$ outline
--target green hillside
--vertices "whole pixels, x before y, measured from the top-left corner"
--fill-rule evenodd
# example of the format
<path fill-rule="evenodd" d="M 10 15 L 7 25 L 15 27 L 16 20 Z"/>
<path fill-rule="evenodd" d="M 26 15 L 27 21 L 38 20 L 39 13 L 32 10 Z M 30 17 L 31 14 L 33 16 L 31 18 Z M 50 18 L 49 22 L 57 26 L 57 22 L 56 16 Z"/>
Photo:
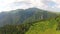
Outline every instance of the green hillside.
<path fill-rule="evenodd" d="M 30 8 L 25 10 L 23 9 L 19 9 L 13 10 L 9 12 L 1 12 L 0 15 L 0 27 L 8 24 L 11 25 L 16 25 L 20 24 L 28 22 L 26 23 L 30 23 L 41 20 L 42 19 L 46 19 L 54 17 L 56 17 L 56 14 L 54 13 L 43 10 L 36 8 Z"/>
<path fill-rule="evenodd" d="M 60 26 L 59 24 L 60 20 L 59 22 L 60 18 L 60 17 L 55 17 L 57 18 L 52 18 L 47 20 L 43 20 L 35 23 L 36 24 L 31 25 L 29 29 L 26 33 L 27 34 L 60 34 L 59 27 L 57 26 Z"/>
<path fill-rule="evenodd" d="M 25 10 L 21 9 L 13 10 L 9 12 L 1 12 L 0 15 L 0 34 L 60 34 L 59 31 L 60 33 L 60 14 L 58 14 L 44 10 L 43 10 L 36 8 L 30 8 Z"/>

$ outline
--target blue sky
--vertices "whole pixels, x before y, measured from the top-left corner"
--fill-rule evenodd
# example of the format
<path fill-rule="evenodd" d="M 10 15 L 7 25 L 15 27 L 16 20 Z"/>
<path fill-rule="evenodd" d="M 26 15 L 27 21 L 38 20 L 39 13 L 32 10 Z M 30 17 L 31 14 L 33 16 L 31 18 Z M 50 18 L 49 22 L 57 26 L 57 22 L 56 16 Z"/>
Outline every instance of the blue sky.
<path fill-rule="evenodd" d="M 0 0 L 0 12 L 5 11 L 15 10 L 18 9 L 27 9 L 32 7 L 36 7 L 41 9 L 53 11 L 58 12 L 60 12 L 59 8 L 60 10 L 60 0 Z"/>

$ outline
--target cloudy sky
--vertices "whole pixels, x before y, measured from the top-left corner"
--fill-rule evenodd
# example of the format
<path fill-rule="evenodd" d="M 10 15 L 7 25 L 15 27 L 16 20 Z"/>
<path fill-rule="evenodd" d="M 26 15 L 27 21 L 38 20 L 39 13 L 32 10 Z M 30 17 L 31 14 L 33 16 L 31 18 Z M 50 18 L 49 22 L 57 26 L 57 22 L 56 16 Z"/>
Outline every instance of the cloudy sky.
<path fill-rule="evenodd" d="M 31 8 L 31 7 L 35 7 L 46 10 L 54 11 L 59 12 L 60 10 L 60 0 L 0 0 L 0 12 L 4 11 L 8 11 L 18 9 L 22 9 L 20 8 L 24 9 Z"/>

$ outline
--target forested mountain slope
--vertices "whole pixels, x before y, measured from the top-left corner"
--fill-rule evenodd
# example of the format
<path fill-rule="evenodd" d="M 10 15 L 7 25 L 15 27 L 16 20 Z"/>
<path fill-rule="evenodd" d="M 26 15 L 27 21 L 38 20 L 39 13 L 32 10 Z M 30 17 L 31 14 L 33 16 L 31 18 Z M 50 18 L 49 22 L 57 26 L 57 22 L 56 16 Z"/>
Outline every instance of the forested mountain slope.
<path fill-rule="evenodd" d="M 31 25 L 29 29 L 25 34 L 60 34 L 60 17 L 55 17 L 57 18 L 54 18 L 46 20 L 39 21 Z"/>
<path fill-rule="evenodd" d="M 0 27 L 0 34 L 60 34 L 60 17 L 58 16 L 56 17 L 55 17 L 47 19 L 43 20 L 45 19 L 37 21 L 29 23 L 25 23 L 17 25 L 6 25 L 2 27 Z"/>
<path fill-rule="evenodd" d="M 30 8 L 25 10 L 21 9 L 13 10 L 9 12 L 4 12 L 0 13 L 0 26 L 7 25 L 5 24 L 13 25 L 17 25 L 23 23 L 30 23 L 36 21 L 42 20 L 43 19 L 47 19 L 52 17 L 56 17 L 56 14 L 48 11 L 43 10 L 36 8 Z"/>
<path fill-rule="evenodd" d="M 25 10 L 21 9 L 13 10 L 9 12 L 1 12 L 0 15 L 0 34 L 60 34 L 59 31 L 60 33 L 60 13 L 59 15 L 55 13 L 44 10 L 43 10 L 36 8 L 30 8 Z"/>

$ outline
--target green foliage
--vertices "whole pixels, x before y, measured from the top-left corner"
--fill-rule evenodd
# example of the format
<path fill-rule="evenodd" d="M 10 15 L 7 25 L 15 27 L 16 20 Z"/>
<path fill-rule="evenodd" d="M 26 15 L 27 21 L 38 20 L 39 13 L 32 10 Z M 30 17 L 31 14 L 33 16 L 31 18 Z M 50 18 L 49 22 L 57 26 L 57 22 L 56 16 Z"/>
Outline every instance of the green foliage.
<path fill-rule="evenodd" d="M 49 32 L 49 34 L 55 34 L 55 33 L 57 34 L 56 32 L 57 24 L 58 24 L 58 21 L 57 20 L 60 20 L 60 19 L 57 18 L 60 18 L 60 17 L 57 17 L 56 19 L 54 18 L 46 20 L 45 21 L 43 20 L 43 21 L 37 22 L 35 24 L 33 24 L 33 26 L 31 25 L 30 29 L 27 31 L 26 34 L 48 34 L 48 32 Z M 59 26 L 60 27 L 60 25 Z M 49 31 L 47 32 L 47 31 Z M 52 31 L 53 31 L 53 32 Z M 52 32 L 52 33 L 51 32 Z"/>
<path fill-rule="evenodd" d="M 1 34 L 24 34 L 28 27 L 23 25 L 24 24 L 20 25 L 7 25 L 3 27 L 0 28 L 0 30 Z"/>
<path fill-rule="evenodd" d="M 55 13 L 52 13 L 44 10 L 41 10 L 36 8 L 30 8 L 25 10 L 22 9 L 14 10 L 12 12 L 7 12 L 7 13 L 3 12 L 0 15 L 1 18 L 0 18 L 0 25 L 2 26 L 0 27 L 0 34 L 41 34 L 42 33 L 43 34 L 43 32 L 45 32 L 47 30 L 48 33 L 48 31 L 51 32 L 51 30 L 55 32 L 56 29 L 56 26 L 57 26 L 57 29 L 60 29 L 60 25 L 59 25 L 60 24 L 60 17 L 56 17 L 57 15 Z M 52 18 L 50 19 L 50 18 Z M 56 18 L 55 17 L 56 17 Z M 58 25 L 57 25 L 58 24 Z M 48 29 L 48 30 L 47 29 Z"/>
<path fill-rule="evenodd" d="M 21 9 L 13 10 L 9 12 L 4 12 L 0 13 L 0 24 L 1 22 L 0 26 L 3 26 L 7 24 L 12 25 L 17 25 L 23 23 L 27 23 L 25 22 L 30 23 L 37 21 L 39 21 L 45 19 L 51 18 L 57 16 L 55 15 L 57 14 L 53 13 L 43 10 L 36 8 L 30 8 L 25 10 Z"/>
<path fill-rule="evenodd" d="M 49 34 L 51 31 L 54 31 L 55 34 L 56 28 L 59 28 L 59 27 L 57 27 L 57 24 L 60 24 L 58 23 L 59 22 L 59 19 L 60 17 L 57 17 L 57 18 L 45 19 L 45 20 L 37 20 L 37 21 L 32 21 L 32 22 L 23 23 L 18 25 L 5 25 L 6 26 L 0 27 L 0 34 L 41 34 L 42 33 L 43 34 L 44 32 L 47 32 L 46 30 L 48 30 L 49 31 Z M 58 21 L 57 20 L 58 20 Z M 60 26 L 60 25 L 59 26 Z M 52 33 L 53 33 L 53 32 Z"/>

